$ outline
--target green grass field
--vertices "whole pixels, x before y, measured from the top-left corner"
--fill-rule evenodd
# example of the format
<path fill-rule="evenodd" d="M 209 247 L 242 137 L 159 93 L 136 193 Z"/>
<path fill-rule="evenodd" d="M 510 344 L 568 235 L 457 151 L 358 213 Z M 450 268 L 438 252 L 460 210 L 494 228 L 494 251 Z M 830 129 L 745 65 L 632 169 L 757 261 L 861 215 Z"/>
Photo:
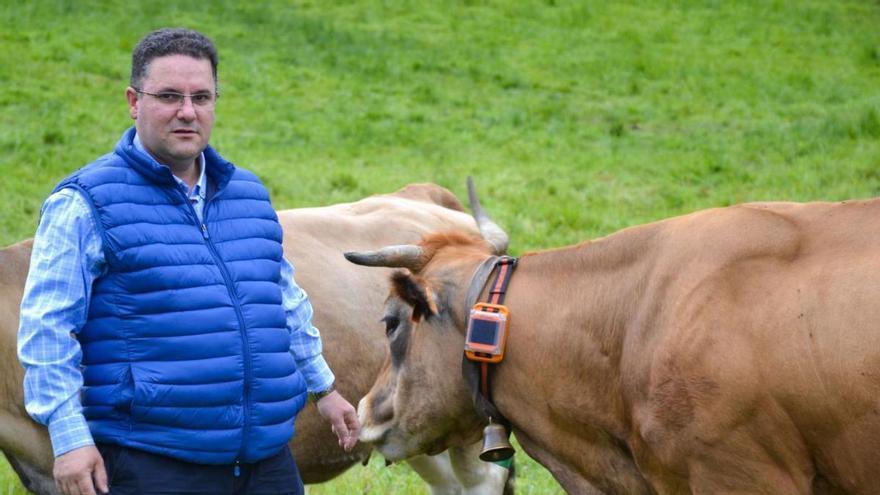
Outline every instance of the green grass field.
<path fill-rule="evenodd" d="M 124 102 L 132 46 L 149 30 L 168 25 L 197 28 L 212 37 L 220 49 L 220 102 L 212 143 L 230 159 L 257 172 L 269 186 L 277 208 L 328 204 L 394 190 L 409 182 L 435 181 L 464 196 L 464 177 L 474 175 L 485 206 L 510 234 L 512 253 L 569 244 L 634 225 L 700 209 L 756 200 L 833 200 L 880 195 L 880 6 L 875 0 L 604 1 L 349 1 L 189 2 L 56 1 L 2 2 L 0 9 L 0 182 L 5 201 L 0 204 L 0 246 L 33 235 L 41 202 L 60 178 L 110 149 L 130 122 Z M 310 493 L 422 493 L 422 486 L 402 467 L 380 468 L 376 460 Z M 558 489 L 546 472 L 521 456 L 519 492 L 544 494 Z M 0 469 L 0 489 L 21 494 L 8 470 Z"/>

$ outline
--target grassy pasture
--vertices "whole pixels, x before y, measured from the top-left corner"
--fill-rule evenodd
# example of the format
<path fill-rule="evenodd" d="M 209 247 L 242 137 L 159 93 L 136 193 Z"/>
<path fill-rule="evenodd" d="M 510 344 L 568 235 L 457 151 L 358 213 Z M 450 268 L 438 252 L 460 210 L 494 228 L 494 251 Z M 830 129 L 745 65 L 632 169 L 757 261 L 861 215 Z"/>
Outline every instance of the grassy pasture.
<path fill-rule="evenodd" d="M 835 200 L 880 196 L 880 4 L 870 0 L 781 0 L 533 1 L 292 1 L 240 2 L 0 1 L 0 192 L 0 246 L 32 236 L 42 201 L 61 177 L 111 149 L 129 123 L 123 97 L 133 45 L 149 30 L 167 25 L 197 28 L 212 37 L 220 49 L 220 101 L 212 143 L 231 160 L 257 172 L 268 185 L 278 209 L 336 203 L 422 181 L 438 182 L 464 197 L 464 176 L 474 175 L 486 207 L 510 234 L 513 253 L 574 243 L 626 227 L 700 209 L 756 200 Z M 342 478 L 312 489 L 311 493 L 420 493 L 422 486 L 402 467 L 381 468 L 376 459 L 368 468 L 354 468 Z M 559 489 L 541 468 L 520 456 L 520 493 L 549 493 Z M 9 470 L 0 468 L 0 491 L 22 493 Z"/>

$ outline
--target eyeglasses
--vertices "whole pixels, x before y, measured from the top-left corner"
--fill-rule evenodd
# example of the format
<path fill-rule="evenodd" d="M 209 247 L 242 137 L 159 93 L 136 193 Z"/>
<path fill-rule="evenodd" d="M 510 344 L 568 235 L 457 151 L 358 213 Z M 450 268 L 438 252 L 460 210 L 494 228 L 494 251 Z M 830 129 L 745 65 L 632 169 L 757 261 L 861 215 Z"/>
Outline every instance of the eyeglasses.
<path fill-rule="evenodd" d="M 143 94 L 151 96 L 155 98 L 162 104 L 169 107 L 175 107 L 179 108 L 183 106 L 186 99 L 188 97 L 194 106 L 208 109 L 213 107 L 219 97 L 219 93 L 201 92 L 193 94 L 186 94 L 170 91 L 165 91 L 158 93 L 147 92 L 133 86 L 134 91 L 139 94 Z"/>

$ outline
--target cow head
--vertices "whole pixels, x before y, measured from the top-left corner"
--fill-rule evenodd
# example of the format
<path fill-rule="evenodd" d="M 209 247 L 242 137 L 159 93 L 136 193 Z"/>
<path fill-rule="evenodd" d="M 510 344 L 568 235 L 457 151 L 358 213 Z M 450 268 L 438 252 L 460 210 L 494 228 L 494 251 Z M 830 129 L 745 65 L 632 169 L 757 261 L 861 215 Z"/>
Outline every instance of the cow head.
<path fill-rule="evenodd" d="M 362 425 L 361 440 L 372 443 L 389 460 L 399 460 L 421 453 L 436 454 L 450 447 L 475 442 L 480 436 L 482 421 L 475 411 L 468 386 L 462 377 L 461 366 L 463 353 L 466 294 L 476 268 L 487 258 L 506 250 L 508 236 L 482 212 L 470 182 L 471 201 L 483 238 L 454 232 L 438 233 L 427 236 L 417 245 L 387 247 L 378 251 L 346 254 L 348 260 L 361 265 L 404 268 L 392 274 L 390 294 L 386 301 L 384 318 L 390 352 L 370 392 L 360 401 L 358 409 Z"/>

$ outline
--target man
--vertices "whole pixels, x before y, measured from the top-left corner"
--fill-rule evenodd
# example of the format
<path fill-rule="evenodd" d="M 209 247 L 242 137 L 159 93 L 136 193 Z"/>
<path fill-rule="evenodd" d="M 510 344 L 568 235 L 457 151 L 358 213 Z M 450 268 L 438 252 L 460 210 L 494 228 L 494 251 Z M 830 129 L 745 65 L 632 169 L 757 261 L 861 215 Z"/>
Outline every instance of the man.
<path fill-rule="evenodd" d="M 286 443 L 293 433 L 293 423 L 309 392 L 346 451 L 355 445 L 360 428 L 354 408 L 333 389 L 333 375 L 322 356 L 320 337 L 311 322 L 311 305 L 293 280 L 293 269 L 282 256 L 281 230 L 264 187 L 254 175 L 227 162 L 208 145 L 217 97 L 217 53 L 211 41 L 196 31 L 163 28 L 144 37 L 133 51 L 131 82 L 125 93 L 135 127 L 126 131 L 114 150 L 63 180 L 44 204 L 21 309 L 19 356 L 25 370 L 25 406 L 34 419 L 48 426 L 56 458 L 54 474 L 59 490 L 66 495 L 148 493 L 274 494 L 303 493 L 302 483 Z"/>

